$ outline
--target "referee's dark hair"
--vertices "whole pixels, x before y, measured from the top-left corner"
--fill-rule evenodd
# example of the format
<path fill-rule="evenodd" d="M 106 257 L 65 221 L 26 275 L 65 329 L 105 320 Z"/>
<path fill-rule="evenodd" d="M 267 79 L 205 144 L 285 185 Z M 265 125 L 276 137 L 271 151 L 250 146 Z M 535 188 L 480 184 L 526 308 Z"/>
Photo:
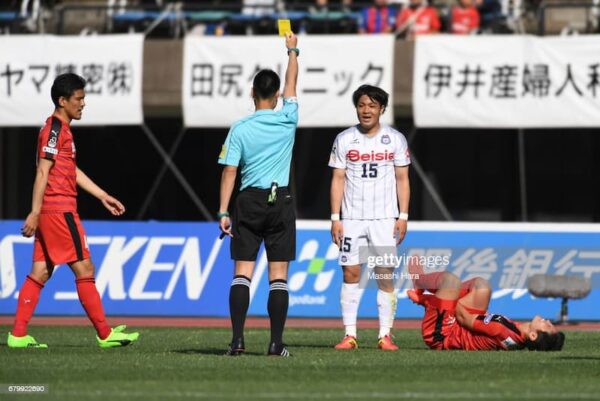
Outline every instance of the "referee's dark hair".
<path fill-rule="evenodd" d="M 253 81 L 254 96 L 259 99 L 263 99 L 264 100 L 272 98 L 280 88 L 280 79 L 278 75 L 273 71 L 269 69 L 263 69 L 256 74 Z"/>
<path fill-rule="evenodd" d="M 72 73 L 66 73 L 60 75 L 56 77 L 51 88 L 51 97 L 55 107 L 59 107 L 59 98 L 64 96 L 67 100 L 75 91 L 85 88 L 86 82 L 83 78 L 76 74 Z"/>
<path fill-rule="evenodd" d="M 389 96 L 387 92 L 380 88 L 375 86 L 365 84 L 360 86 L 353 94 L 352 98 L 355 107 L 357 107 L 360 98 L 364 95 L 368 96 L 371 100 L 376 102 L 380 104 L 383 109 L 387 108 Z"/>

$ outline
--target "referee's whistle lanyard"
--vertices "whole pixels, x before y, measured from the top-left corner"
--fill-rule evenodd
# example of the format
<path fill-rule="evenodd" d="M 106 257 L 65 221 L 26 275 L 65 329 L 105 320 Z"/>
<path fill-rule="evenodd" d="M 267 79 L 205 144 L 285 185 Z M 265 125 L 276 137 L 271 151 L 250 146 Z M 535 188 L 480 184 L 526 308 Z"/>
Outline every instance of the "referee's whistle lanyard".
<path fill-rule="evenodd" d="M 271 188 L 268 196 L 267 203 L 270 205 L 275 205 L 275 204 L 277 200 L 277 195 L 278 183 L 275 181 L 273 181 L 271 185 Z"/>

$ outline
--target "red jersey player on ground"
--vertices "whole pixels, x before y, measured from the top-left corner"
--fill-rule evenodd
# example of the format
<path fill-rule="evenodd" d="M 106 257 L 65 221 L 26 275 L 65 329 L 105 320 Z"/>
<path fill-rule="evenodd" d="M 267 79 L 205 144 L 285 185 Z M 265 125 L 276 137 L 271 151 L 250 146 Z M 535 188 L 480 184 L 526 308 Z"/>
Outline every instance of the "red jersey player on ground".
<path fill-rule="evenodd" d="M 51 97 L 56 109 L 39 133 L 37 149 L 37 169 L 33 189 L 32 208 L 22 228 L 22 236 L 29 237 L 35 234 L 32 270 L 21 287 L 13 330 L 8 335 L 8 346 L 15 348 L 33 347 L 38 348 L 47 348 L 47 344 L 40 344 L 31 336 L 27 334 L 27 325 L 34 311 L 44 284 L 51 276 L 55 266 L 67 263 L 75 275 L 78 298 L 97 332 L 97 340 L 100 347 L 105 348 L 125 346 L 137 340 L 139 333 L 124 333 L 125 326 L 119 326 L 112 329 L 107 324 L 100 296 L 95 286 L 94 269 L 85 237 L 77 212 L 77 185 L 98 199 L 115 216 L 123 215 L 125 209 L 122 204 L 99 187 L 77 167 L 75 146 L 69 123 L 81 118 L 85 102 L 85 80 L 75 74 L 69 73 L 57 76 L 51 88 Z"/>
<path fill-rule="evenodd" d="M 565 336 L 554 327 L 551 322 L 536 315 L 530 322 L 517 323 L 504 316 L 487 312 L 492 290 L 487 280 L 478 277 L 461 283 L 457 276 L 447 271 L 428 274 L 419 274 L 419 279 L 414 280 L 416 290 L 408 290 L 409 299 L 425 307 L 425 313 L 422 323 L 422 336 L 428 347 L 437 350 L 513 350 L 526 348 L 530 350 L 549 351 L 557 351 L 562 349 Z M 434 295 L 423 294 L 425 288 Z"/>
<path fill-rule="evenodd" d="M 477 31 L 480 25 L 480 18 L 479 13 L 473 4 L 473 0 L 459 0 L 457 5 L 454 5 L 451 10 L 451 32 L 454 34 L 471 34 Z"/>

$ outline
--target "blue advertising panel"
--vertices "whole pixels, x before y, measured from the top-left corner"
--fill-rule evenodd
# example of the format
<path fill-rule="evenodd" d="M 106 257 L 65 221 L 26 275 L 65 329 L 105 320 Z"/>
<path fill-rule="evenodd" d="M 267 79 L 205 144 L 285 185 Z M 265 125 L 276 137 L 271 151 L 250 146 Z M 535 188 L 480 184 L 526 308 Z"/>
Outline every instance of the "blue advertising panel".
<path fill-rule="evenodd" d="M 96 283 L 108 315 L 228 316 L 228 291 L 234 267 L 230 261 L 227 242 L 218 239 L 218 226 L 209 223 L 99 222 L 83 222 L 92 259 L 96 267 Z M 32 240 L 23 238 L 19 234 L 22 222 L 6 221 L 0 223 L 0 314 L 14 314 L 18 290 L 31 266 Z M 85 314 L 77 298 L 73 274 L 67 266 L 59 266 L 44 288 L 36 313 L 41 314 L 81 315 Z"/>
<path fill-rule="evenodd" d="M 411 222 L 406 239 L 398 249 L 398 271 L 396 286 L 399 290 L 398 318 L 421 318 L 423 309 L 407 301 L 404 290 L 413 287 L 410 279 L 402 274 L 403 258 L 419 256 L 435 270 L 442 269 L 456 273 L 463 279 L 479 276 L 491 281 L 494 291 L 490 310 L 518 319 L 529 318 L 536 314 L 548 317 L 557 317 L 561 300 L 533 298 L 526 290 L 527 278 L 537 273 L 574 275 L 591 278 L 593 290 L 586 299 L 570 302 L 569 317 L 575 319 L 600 320 L 598 285 L 600 281 L 600 225 L 452 223 L 425 223 Z M 233 264 L 229 256 L 229 239 L 219 240 L 219 231 L 216 223 L 102 222 L 84 222 L 87 239 L 96 268 L 96 283 L 108 315 L 203 316 L 228 316 L 228 293 L 233 271 Z M 312 221 L 298 221 L 297 258 L 290 266 L 288 283 L 290 294 L 289 315 L 299 317 L 340 317 L 339 293 L 343 274 L 337 262 L 338 249 L 331 242 L 328 222 Z M 0 314 L 14 314 L 18 291 L 31 266 L 32 240 L 20 236 L 21 221 L 0 221 Z M 67 266 L 59 266 L 44 289 L 36 313 L 47 315 L 84 315 L 77 297 L 73 276 Z M 265 251 L 260 249 L 251 288 L 250 315 L 265 316 L 269 286 Z M 376 284 L 367 279 L 359 310 L 359 317 L 377 317 Z"/>

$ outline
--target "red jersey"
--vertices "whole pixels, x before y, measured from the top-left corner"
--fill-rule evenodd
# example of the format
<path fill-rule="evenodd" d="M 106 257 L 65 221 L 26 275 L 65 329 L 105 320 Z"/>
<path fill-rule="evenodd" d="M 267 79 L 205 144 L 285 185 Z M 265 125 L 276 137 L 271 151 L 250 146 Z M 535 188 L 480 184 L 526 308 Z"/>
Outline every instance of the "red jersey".
<path fill-rule="evenodd" d="M 452 7 L 451 15 L 452 33 L 457 34 L 469 34 L 473 31 L 479 28 L 480 22 L 480 17 L 478 12 L 476 8 L 472 6 L 465 8 L 457 6 Z"/>
<path fill-rule="evenodd" d="M 53 115 L 47 119 L 45 124 L 39 134 L 36 160 L 42 158 L 54 161 L 53 166 L 50 168 L 47 185 L 45 190 L 42 205 L 41 212 L 76 212 L 77 207 L 76 200 L 77 195 L 76 182 L 76 152 L 73 137 L 68 123 Z"/>
<path fill-rule="evenodd" d="M 436 11 L 433 7 L 420 7 L 416 9 L 413 9 L 409 7 L 404 7 L 399 14 L 397 20 L 396 29 L 406 27 L 406 32 L 412 35 L 416 35 L 437 32 L 440 30 L 441 24 Z"/>
<path fill-rule="evenodd" d="M 443 350 L 509 350 L 523 348 L 524 340 L 516 323 L 501 315 L 486 314 L 477 316 L 488 328 L 488 334 L 477 333 L 463 327 L 458 323 L 455 314 L 456 301 L 443 300 L 431 295 L 425 302 L 425 315 L 422 322 L 422 334 L 424 342 L 432 349 Z"/>
<path fill-rule="evenodd" d="M 501 315 L 491 314 L 477 316 L 477 319 L 483 320 L 484 324 L 489 325 L 490 334 L 475 333 L 455 323 L 455 327 L 444 343 L 445 349 L 480 350 L 511 350 L 523 348 L 524 340 L 518 328 L 518 324 L 507 318 Z"/>

